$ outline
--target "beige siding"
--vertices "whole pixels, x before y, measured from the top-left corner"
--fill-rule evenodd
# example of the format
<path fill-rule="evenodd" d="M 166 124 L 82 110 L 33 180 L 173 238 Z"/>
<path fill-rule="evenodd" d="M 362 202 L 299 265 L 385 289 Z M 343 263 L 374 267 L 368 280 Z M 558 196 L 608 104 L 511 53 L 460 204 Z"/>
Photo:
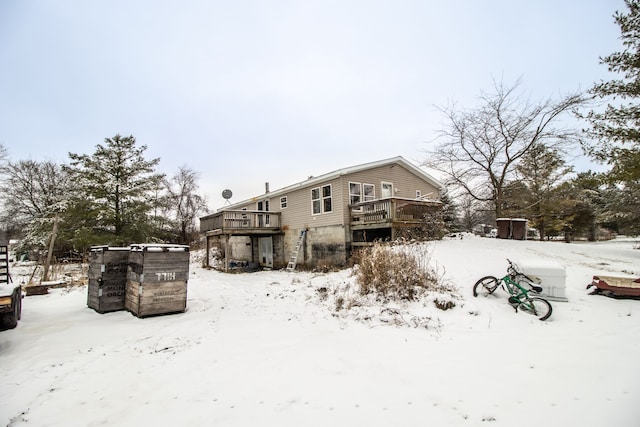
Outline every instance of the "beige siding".
<path fill-rule="evenodd" d="M 281 226 L 285 229 L 294 229 L 332 225 L 344 225 L 342 212 L 345 208 L 343 204 L 344 200 L 342 182 L 340 178 L 336 178 L 327 182 L 312 186 L 299 188 L 285 194 L 265 195 L 240 205 L 234 206 L 233 210 L 239 210 L 245 208 L 249 210 L 257 210 L 257 203 L 260 201 L 269 200 L 270 211 L 275 212 L 281 212 Z M 328 213 L 312 214 L 312 207 L 311 192 L 312 188 L 320 188 L 330 183 L 332 190 L 332 212 Z M 287 207 L 282 210 L 280 200 L 282 196 L 287 196 Z"/>
<path fill-rule="evenodd" d="M 347 225 L 350 221 L 348 206 L 349 202 L 349 182 L 355 182 L 375 185 L 375 198 L 380 198 L 382 193 L 382 182 L 392 183 L 395 191 L 393 196 L 403 198 L 415 198 L 417 189 L 424 196 L 428 196 L 432 199 L 439 199 L 439 193 L 438 189 L 401 165 L 396 163 L 340 176 L 328 181 L 307 186 L 301 183 L 299 188 L 286 193 L 278 193 L 272 196 L 268 194 L 234 207 L 234 209 L 240 209 L 257 210 L 257 202 L 269 199 L 270 211 L 282 213 L 281 226 L 285 229 L 295 229 L 333 225 Z M 331 213 L 312 214 L 311 190 L 331 183 L 332 189 L 332 200 L 333 208 Z M 280 199 L 283 195 L 287 197 L 287 206 L 284 210 L 280 208 Z"/>
<path fill-rule="evenodd" d="M 410 171 L 396 164 L 395 164 L 362 171 L 343 176 L 345 183 L 346 190 L 345 199 L 348 204 L 348 182 L 355 182 L 371 184 L 375 185 L 375 197 L 380 199 L 382 191 L 382 182 L 389 182 L 393 184 L 395 192 L 393 197 L 408 198 L 412 199 L 416 197 L 416 190 L 419 190 L 423 196 L 431 193 L 430 198 L 435 199 L 439 199 L 439 193 L 438 189 Z"/>
<path fill-rule="evenodd" d="M 283 240 L 284 258 L 288 259 L 302 229 L 308 229 L 307 240 L 298 260 L 300 264 L 317 265 L 325 262 L 339 264 L 346 261 L 346 243 L 351 241 L 349 224 L 351 219 L 349 205 L 349 182 L 357 182 L 363 184 L 372 184 L 375 188 L 375 199 L 382 198 L 382 182 L 392 183 L 394 188 L 394 197 L 413 199 L 416 195 L 416 190 L 420 191 L 421 195 L 433 199 L 440 199 L 439 189 L 397 162 L 386 165 L 338 176 L 326 181 L 308 185 L 303 182 L 296 188 L 284 193 L 278 191 L 255 198 L 243 204 L 234 206 L 233 209 L 257 210 L 257 202 L 269 199 L 270 211 L 281 212 L 281 227 L 284 232 Z M 328 184 L 332 186 L 332 212 L 312 215 L 312 207 L 311 190 Z M 282 196 L 287 196 L 287 207 L 282 210 L 280 200 Z"/>
<path fill-rule="evenodd" d="M 350 221 L 349 202 L 349 182 L 355 182 L 375 185 L 375 198 L 380 198 L 382 193 L 382 182 L 392 183 L 395 191 L 393 197 L 416 198 L 416 189 L 424 196 L 434 199 L 439 199 L 439 193 L 438 189 L 417 175 L 398 164 L 391 164 L 341 176 L 323 183 L 306 186 L 302 182 L 300 187 L 287 193 L 256 198 L 242 205 L 233 208 L 240 209 L 256 210 L 258 201 L 269 199 L 270 211 L 281 212 L 281 225 L 284 230 L 298 230 L 303 228 L 318 227 L 333 225 L 348 225 Z M 333 208 L 331 213 L 312 215 L 311 190 L 331 183 Z M 283 195 L 287 197 L 287 206 L 284 210 L 280 208 L 280 199 Z"/>
<path fill-rule="evenodd" d="M 343 205 L 348 206 L 350 201 L 349 198 L 349 183 L 354 182 L 365 184 L 371 184 L 375 186 L 375 198 L 378 199 L 382 197 L 382 182 L 393 184 L 394 192 L 393 196 L 396 197 L 412 199 L 416 197 L 416 191 L 420 191 L 422 196 L 428 196 L 429 198 L 439 200 L 440 196 L 437 188 L 412 172 L 397 164 L 393 164 L 345 175 L 342 178 L 345 190 L 343 193 Z M 350 223 L 350 212 L 346 208 L 344 214 L 346 223 Z"/>

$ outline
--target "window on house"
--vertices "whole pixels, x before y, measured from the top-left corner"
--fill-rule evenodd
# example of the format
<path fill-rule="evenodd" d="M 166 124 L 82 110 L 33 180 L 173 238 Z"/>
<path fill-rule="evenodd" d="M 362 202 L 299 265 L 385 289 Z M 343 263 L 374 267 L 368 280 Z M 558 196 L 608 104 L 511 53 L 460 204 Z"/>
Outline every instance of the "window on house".
<path fill-rule="evenodd" d="M 280 198 L 280 205 L 281 209 L 283 209 L 287 208 L 288 204 L 287 196 L 284 196 Z"/>
<path fill-rule="evenodd" d="M 318 214 L 332 212 L 332 195 L 331 184 L 319 188 L 315 188 L 311 190 L 312 207 L 312 214 Z"/>
<path fill-rule="evenodd" d="M 331 212 L 332 212 L 332 202 L 331 185 L 327 185 L 322 187 L 322 191 L 323 211 L 324 213 Z"/>
<path fill-rule="evenodd" d="M 360 183 L 353 182 L 349 182 L 349 195 L 350 205 L 353 205 L 361 202 L 362 200 L 362 187 Z"/>
<path fill-rule="evenodd" d="M 382 191 L 382 195 L 381 193 L 382 198 L 386 198 L 393 197 L 393 183 L 387 182 L 382 182 L 381 185 Z"/>
<path fill-rule="evenodd" d="M 420 199 L 421 197 L 421 192 L 420 190 L 416 190 L 416 199 Z"/>
<path fill-rule="evenodd" d="M 365 184 L 367 183 L 363 184 L 363 189 L 364 201 L 368 201 L 375 200 L 375 185 L 371 184 Z"/>
<path fill-rule="evenodd" d="M 311 190 L 312 208 L 312 214 L 320 214 L 321 212 L 321 203 L 320 192 L 320 188 L 315 188 Z"/>
<path fill-rule="evenodd" d="M 266 214 L 266 215 L 259 214 L 258 217 L 258 222 L 260 227 L 270 225 L 270 215 Z M 261 201 L 257 202 L 257 210 L 260 211 L 266 211 L 266 212 L 270 211 L 270 207 L 269 200 L 263 200 L 265 201 Z"/>

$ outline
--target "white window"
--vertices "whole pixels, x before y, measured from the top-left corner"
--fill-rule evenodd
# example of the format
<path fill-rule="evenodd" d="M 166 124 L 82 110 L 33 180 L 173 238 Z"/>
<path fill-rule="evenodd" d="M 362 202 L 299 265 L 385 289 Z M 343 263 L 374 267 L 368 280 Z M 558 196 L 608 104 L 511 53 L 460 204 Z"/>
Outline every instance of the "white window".
<path fill-rule="evenodd" d="M 326 185 L 322 187 L 323 213 L 332 212 L 332 196 L 331 185 Z"/>
<path fill-rule="evenodd" d="M 416 199 L 420 199 L 421 197 L 421 192 L 420 190 L 416 190 Z"/>
<path fill-rule="evenodd" d="M 316 214 L 332 212 L 332 189 L 330 184 L 319 188 L 315 188 L 311 190 L 312 207 L 312 214 Z"/>
<path fill-rule="evenodd" d="M 311 190 L 312 210 L 312 214 L 320 214 L 321 212 L 321 205 L 320 188 L 315 188 Z"/>
<path fill-rule="evenodd" d="M 367 183 L 363 184 L 363 189 L 364 201 L 368 201 L 375 200 L 375 185 L 371 184 L 365 184 Z"/>
<path fill-rule="evenodd" d="M 280 198 L 280 205 L 281 209 L 283 209 L 287 208 L 288 204 L 288 201 L 287 196 L 284 196 Z"/>
<path fill-rule="evenodd" d="M 259 226 L 261 227 L 270 225 L 270 215 L 266 214 L 266 215 L 259 214 L 258 216 Z M 257 202 L 257 210 L 260 211 L 266 211 L 266 212 L 270 211 L 269 200 L 263 200 L 265 201 L 261 201 Z"/>
<path fill-rule="evenodd" d="M 359 183 L 353 182 L 349 182 L 349 200 L 350 205 L 354 205 L 361 202 L 362 200 L 362 185 Z"/>
<path fill-rule="evenodd" d="M 381 196 L 382 198 L 386 198 L 393 197 L 393 183 L 387 182 L 382 182 L 381 184 L 382 192 Z"/>

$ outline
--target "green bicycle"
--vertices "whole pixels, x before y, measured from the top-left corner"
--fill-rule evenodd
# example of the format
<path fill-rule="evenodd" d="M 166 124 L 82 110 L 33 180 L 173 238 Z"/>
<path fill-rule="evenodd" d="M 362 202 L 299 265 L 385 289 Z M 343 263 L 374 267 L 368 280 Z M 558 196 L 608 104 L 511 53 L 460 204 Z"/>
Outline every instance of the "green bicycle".
<path fill-rule="evenodd" d="M 473 287 L 473 293 L 474 297 L 482 296 L 487 297 L 495 292 L 498 287 L 502 287 L 509 295 L 508 302 L 515 308 L 516 312 L 519 310 L 534 315 L 541 321 L 547 320 L 552 315 L 552 308 L 550 303 L 545 299 L 535 296 L 530 296 L 529 293 L 536 294 L 542 292 L 542 288 L 533 284 L 533 280 L 520 271 L 519 266 L 508 259 L 509 265 L 506 275 L 500 279 L 493 276 L 486 276 L 478 280 Z M 528 285 L 529 289 L 524 288 Z"/>

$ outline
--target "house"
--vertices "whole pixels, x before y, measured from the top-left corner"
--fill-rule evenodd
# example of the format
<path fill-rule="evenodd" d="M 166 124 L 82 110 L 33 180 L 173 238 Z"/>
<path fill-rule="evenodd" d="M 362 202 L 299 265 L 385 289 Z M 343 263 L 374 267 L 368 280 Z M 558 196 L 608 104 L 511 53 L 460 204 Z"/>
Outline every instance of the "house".
<path fill-rule="evenodd" d="M 378 239 L 393 240 L 401 237 L 422 239 L 436 236 L 442 230 L 440 192 L 442 186 L 436 179 L 400 156 L 388 159 L 345 168 L 300 182 L 275 191 L 270 191 L 267 184 L 263 195 L 227 206 L 215 213 L 200 218 L 200 231 L 206 236 L 207 266 L 213 249 L 224 256 L 225 269 L 232 265 L 250 265 L 274 268 L 293 267 L 297 263 L 308 267 L 344 265 L 355 248 L 367 245 Z"/>

